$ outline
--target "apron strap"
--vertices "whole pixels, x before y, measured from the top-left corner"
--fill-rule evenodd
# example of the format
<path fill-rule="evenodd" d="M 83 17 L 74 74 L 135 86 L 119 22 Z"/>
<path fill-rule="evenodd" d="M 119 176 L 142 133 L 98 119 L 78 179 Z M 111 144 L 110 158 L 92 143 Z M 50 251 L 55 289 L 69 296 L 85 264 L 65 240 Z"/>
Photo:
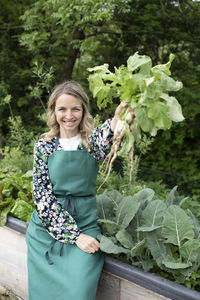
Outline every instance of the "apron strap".
<path fill-rule="evenodd" d="M 46 259 L 49 265 L 50 265 L 54 264 L 52 260 L 50 259 L 50 255 L 49 255 L 54 246 L 56 242 L 55 238 L 54 240 L 52 240 L 51 244 L 50 242 L 50 246 L 49 250 L 46 251 L 45 256 Z"/>
<path fill-rule="evenodd" d="M 64 243 L 58 241 L 54 239 L 54 240 L 51 241 L 49 250 L 46 251 L 45 256 L 46 259 L 49 265 L 51 265 L 55 263 L 51 260 L 50 256 L 50 252 L 51 252 L 53 248 L 57 241 L 58 242 L 60 243 L 60 249 L 59 253 L 60 257 L 62 255 L 62 251 L 64 246 Z"/>
<path fill-rule="evenodd" d="M 61 195 L 55 194 L 55 195 L 57 199 L 62 198 L 62 199 L 64 198 L 65 199 L 63 205 L 63 209 L 67 211 L 68 213 L 72 215 L 77 213 L 77 204 L 76 197 L 75 197 L 71 195 Z"/>

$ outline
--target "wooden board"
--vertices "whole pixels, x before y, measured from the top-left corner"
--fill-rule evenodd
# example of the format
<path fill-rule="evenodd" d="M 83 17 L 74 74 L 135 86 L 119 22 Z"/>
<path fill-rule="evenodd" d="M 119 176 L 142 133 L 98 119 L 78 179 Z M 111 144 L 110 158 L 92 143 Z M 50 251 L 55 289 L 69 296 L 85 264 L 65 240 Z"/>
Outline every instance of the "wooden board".
<path fill-rule="evenodd" d="M 105 271 L 103 271 L 100 280 L 96 300 L 170 300 L 169 298 L 165 297 L 154 292 L 144 288 L 129 281 Z"/>
<path fill-rule="evenodd" d="M 7 288 L 7 289 L 13 291 L 17 295 L 26 300 L 28 299 L 27 276 L 27 249 L 25 241 L 25 236 L 22 234 L 16 231 L 6 227 L 0 227 L 0 285 Z"/>

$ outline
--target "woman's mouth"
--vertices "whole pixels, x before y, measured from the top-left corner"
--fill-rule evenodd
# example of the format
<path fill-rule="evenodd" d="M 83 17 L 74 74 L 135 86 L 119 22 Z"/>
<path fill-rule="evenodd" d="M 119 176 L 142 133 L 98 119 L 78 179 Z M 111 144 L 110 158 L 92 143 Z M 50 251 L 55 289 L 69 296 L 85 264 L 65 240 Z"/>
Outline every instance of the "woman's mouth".
<path fill-rule="evenodd" d="M 65 123 L 65 125 L 69 126 L 73 126 L 75 124 L 76 120 L 71 120 L 69 121 L 63 120 L 63 123 Z"/>

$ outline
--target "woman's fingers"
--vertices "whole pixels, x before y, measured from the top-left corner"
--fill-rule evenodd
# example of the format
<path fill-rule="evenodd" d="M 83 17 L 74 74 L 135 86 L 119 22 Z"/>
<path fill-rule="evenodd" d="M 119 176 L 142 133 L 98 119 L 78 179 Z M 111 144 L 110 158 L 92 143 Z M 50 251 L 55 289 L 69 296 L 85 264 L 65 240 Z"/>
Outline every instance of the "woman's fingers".
<path fill-rule="evenodd" d="M 115 116 L 118 116 L 125 107 L 127 107 L 128 104 L 125 102 L 121 102 L 118 106 L 115 111 Z"/>
<path fill-rule="evenodd" d="M 98 251 L 100 246 L 99 242 L 95 239 L 92 237 L 88 235 L 82 234 L 80 234 L 76 241 L 76 245 L 82 250 L 88 253 L 94 253 Z"/>
<path fill-rule="evenodd" d="M 115 111 L 115 116 L 119 116 L 123 109 L 128 106 L 128 103 L 124 102 L 121 102 L 118 106 Z M 134 109 L 130 107 L 129 106 L 129 111 L 132 112 L 130 113 L 134 115 Z"/>

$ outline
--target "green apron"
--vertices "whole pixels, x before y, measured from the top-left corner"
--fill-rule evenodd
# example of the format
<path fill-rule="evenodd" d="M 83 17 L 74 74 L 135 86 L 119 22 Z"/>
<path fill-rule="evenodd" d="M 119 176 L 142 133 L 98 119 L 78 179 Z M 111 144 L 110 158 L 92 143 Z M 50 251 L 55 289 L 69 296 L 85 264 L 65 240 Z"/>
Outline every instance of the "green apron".
<path fill-rule="evenodd" d="M 64 244 L 52 238 L 43 226 L 35 210 L 32 215 L 26 236 L 26 240 L 28 248 L 28 270 L 29 300 L 94 300 L 96 295 L 96 291 L 104 260 L 103 254 L 99 251 L 93 254 L 89 254 L 83 251 L 74 244 Z M 49 156 L 48 162 L 49 176 L 53 187 L 53 191 L 63 208 L 70 212 L 72 216 L 76 221 L 82 233 L 89 235 L 95 238 L 100 232 L 97 222 L 97 207 L 95 193 L 96 180 L 98 169 L 97 161 L 85 150 L 75 151 L 65 151 L 61 150 L 55 152 Z"/>

